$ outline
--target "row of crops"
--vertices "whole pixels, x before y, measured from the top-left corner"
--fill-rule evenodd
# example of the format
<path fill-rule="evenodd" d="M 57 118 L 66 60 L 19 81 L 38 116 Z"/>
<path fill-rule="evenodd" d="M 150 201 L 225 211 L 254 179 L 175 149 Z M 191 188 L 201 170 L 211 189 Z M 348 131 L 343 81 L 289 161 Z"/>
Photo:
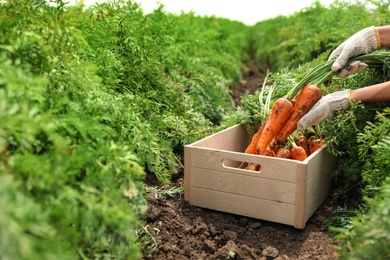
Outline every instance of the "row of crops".
<path fill-rule="evenodd" d="M 136 259 L 142 256 L 142 240 L 138 233 L 147 205 L 144 181 L 147 175 L 154 175 L 162 185 L 169 184 L 173 176 L 181 174 L 183 165 L 183 146 L 236 123 L 254 125 L 259 119 L 259 94 L 243 95 L 243 107 L 235 107 L 228 87 L 241 80 L 241 64 L 251 58 L 268 64 L 272 70 L 267 80 L 275 87 L 273 97 L 283 95 L 314 65 L 324 60 L 331 50 L 352 33 L 367 26 L 385 24 L 389 21 L 388 4 L 375 1 L 377 9 L 369 10 L 361 3 L 348 4 L 336 2 L 327 9 L 317 2 L 289 17 L 277 17 L 249 27 L 239 22 L 215 17 L 199 17 L 193 13 L 171 14 L 165 11 L 163 6 L 149 14 L 143 13 L 138 4 L 128 1 L 110 1 L 85 8 L 82 3 L 69 7 L 63 0 L 8 0 L 0 5 L 0 259 L 100 259 L 104 258 Z M 390 123 L 386 104 L 360 105 L 321 125 L 321 133 L 335 145 L 329 147 L 339 158 L 340 166 L 334 174 L 333 196 L 340 206 L 340 215 L 328 222 L 335 234 L 345 240 L 340 249 L 340 256 L 389 253 L 386 230 L 390 224 L 389 212 L 390 182 L 387 177 Z M 329 91 L 345 87 L 356 88 L 388 79 L 387 69 L 368 70 L 350 79 L 333 81 Z M 358 199 L 352 213 L 348 202 L 352 196 Z"/>

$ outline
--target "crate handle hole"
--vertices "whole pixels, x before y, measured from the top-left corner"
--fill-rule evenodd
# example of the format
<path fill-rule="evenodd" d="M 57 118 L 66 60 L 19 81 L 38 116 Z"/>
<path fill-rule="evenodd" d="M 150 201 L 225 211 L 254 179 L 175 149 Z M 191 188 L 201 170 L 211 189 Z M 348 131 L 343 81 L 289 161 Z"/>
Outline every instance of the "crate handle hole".
<path fill-rule="evenodd" d="M 232 160 L 226 159 L 222 159 L 221 163 L 224 168 L 242 169 L 251 171 L 260 172 L 261 172 L 261 168 L 262 168 L 260 164 L 257 164 L 239 161 Z"/>

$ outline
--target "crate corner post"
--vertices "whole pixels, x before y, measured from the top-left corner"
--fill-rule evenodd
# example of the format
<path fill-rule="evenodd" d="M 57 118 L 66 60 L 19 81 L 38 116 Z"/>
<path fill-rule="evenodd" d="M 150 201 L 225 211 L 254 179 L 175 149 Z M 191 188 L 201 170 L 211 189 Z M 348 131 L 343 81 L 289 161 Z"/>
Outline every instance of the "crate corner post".
<path fill-rule="evenodd" d="M 306 207 L 306 201 L 307 171 L 307 165 L 308 164 L 299 162 L 297 165 L 296 180 L 295 206 L 295 216 L 294 227 L 298 229 L 304 229 L 306 225 L 305 217 Z"/>
<path fill-rule="evenodd" d="M 185 201 L 191 202 L 191 195 L 190 197 L 191 191 L 191 169 L 192 165 L 191 152 L 191 145 L 185 145 L 184 150 L 184 197 Z"/>

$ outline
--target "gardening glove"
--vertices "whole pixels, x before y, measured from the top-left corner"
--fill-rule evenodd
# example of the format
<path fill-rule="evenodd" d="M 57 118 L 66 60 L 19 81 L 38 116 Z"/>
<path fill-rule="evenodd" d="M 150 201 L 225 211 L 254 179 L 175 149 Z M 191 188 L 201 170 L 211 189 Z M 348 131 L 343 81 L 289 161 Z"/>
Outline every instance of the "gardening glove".
<path fill-rule="evenodd" d="M 351 74 L 355 74 L 360 72 L 369 66 L 365 63 L 360 61 L 353 61 L 344 67 L 337 75 L 340 78 L 345 78 L 351 75 Z"/>
<path fill-rule="evenodd" d="M 328 61 L 335 60 L 331 68 L 332 71 L 337 74 L 338 77 L 343 78 L 355 73 L 359 73 L 367 67 L 367 64 L 359 61 L 352 62 L 351 64 L 347 65 L 348 60 L 359 55 L 369 53 L 379 48 L 380 46 L 380 39 L 377 30 L 374 26 L 372 26 L 361 30 L 349 38 L 336 48 L 331 54 L 328 59 Z"/>
<path fill-rule="evenodd" d="M 338 91 L 324 96 L 312 107 L 310 111 L 299 120 L 297 124 L 297 129 L 302 132 L 310 125 L 315 125 L 320 123 L 326 119 L 334 117 L 335 111 L 340 110 L 347 110 L 350 106 L 350 90 Z"/>

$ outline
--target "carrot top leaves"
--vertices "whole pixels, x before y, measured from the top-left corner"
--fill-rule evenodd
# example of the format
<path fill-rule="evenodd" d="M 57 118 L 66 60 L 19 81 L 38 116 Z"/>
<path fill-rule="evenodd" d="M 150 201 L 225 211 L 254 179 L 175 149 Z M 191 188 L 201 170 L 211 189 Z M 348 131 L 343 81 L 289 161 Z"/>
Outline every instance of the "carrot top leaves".
<path fill-rule="evenodd" d="M 331 71 L 331 67 L 334 61 L 326 61 L 321 63 L 314 67 L 287 93 L 286 97 L 289 99 L 296 97 L 303 87 L 308 84 L 313 84 L 319 86 L 325 82 L 332 79 L 336 75 Z M 384 66 L 384 64 L 387 64 L 390 57 L 390 52 L 387 50 L 378 50 L 368 54 L 364 54 L 356 57 L 351 58 L 349 61 L 350 62 L 358 60 L 367 64 L 368 67 L 375 68 L 373 67 L 379 68 Z"/>

